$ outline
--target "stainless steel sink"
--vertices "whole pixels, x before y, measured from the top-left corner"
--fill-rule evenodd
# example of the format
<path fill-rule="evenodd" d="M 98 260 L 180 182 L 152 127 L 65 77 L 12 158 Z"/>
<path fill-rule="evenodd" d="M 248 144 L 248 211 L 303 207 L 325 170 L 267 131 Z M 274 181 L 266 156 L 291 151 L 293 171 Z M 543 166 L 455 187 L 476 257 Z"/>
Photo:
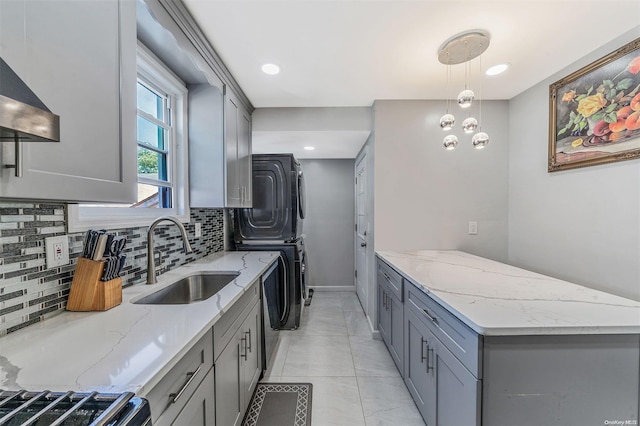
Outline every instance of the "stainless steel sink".
<path fill-rule="evenodd" d="M 136 304 L 186 304 L 207 299 L 215 294 L 232 281 L 240 274 L 237 272 L 201 272 L 181 279 L 170 285 L 133 303 Z"/>

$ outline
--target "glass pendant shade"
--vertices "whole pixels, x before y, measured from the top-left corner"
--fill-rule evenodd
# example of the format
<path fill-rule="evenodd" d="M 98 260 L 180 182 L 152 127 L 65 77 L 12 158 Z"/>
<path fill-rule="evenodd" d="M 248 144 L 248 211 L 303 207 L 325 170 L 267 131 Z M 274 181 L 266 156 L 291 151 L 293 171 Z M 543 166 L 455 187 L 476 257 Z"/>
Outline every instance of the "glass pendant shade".
<path fill-rule="evenodd" d="M 442 130 L 447 131 L 452 129 L 455 123 L 455 118 L 452 114 L 446 113 L 448 114 L 443 115 L 440 120 L 440 125 L 442 129 Z"/>
<path fill-rule="evenodd" d="M 481 149 L 487 146 L 489 142 L 489 137 L 487 133 L 483 132 L 478 132 L 472 137 L 472 141 L 474 148 L 479 149 Z"/>
<path fill-rule="evenodd" d="M 476 130 L 478 126 L 478 122 L 475 118 L 471 117 L 468 117 L 463 121 L 462 126 L 463 131 L 468 134 L 472 133 Z"/>
<path fill-rule="evenodd" d="M 444 138 L 443 143 L 444 147 L 448 150 L 452 150 L 455 149 L 458 143 L 458 139 L 457 136 L 453 135 L 449 135 Z"/>
<path fill-rule="evenodd" d="M 457 100 L 459 105 L 463 108 L 467 108 L 471 106 L 475 97 L 475 95 L 473 91 L 468 89 L 466 89 L 459 93 Z"/>

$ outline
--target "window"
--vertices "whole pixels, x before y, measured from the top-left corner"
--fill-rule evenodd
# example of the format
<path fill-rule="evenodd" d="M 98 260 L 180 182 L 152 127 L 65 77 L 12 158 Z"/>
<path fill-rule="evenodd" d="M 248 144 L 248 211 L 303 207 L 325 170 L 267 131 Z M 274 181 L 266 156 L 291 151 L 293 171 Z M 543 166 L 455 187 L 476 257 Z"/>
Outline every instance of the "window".
<path fill-rule="evenodd" d="M 186 135 L 187 90 L 184 84 L 158 59 L 145 47 L 139 43 L 137 61 L 138 74 L 137 89 L 137 166 L 138 192 L 137 201 L 132 204 L 79 204 L 69 205 L 69 232 L 83 231 L 95 227 L 111 229 L 148 225 L 155 217 L 168 214 L 176 216 L 186 223 L 189 219 L 187 178 L 188 172 L 187 140 Z"/>
<path fill-rule="evenodd" d="M 172 151 L 172 121 L 171 97 L 159 89 L 149 81 L 139 76 L 137 84 L 137 146 L 138 201 L 130 207 L 157 208 L 171 208 L 173 204 L 172 195 L 172 180 L 170 164 L 170 157 L 174 155 Z"/>

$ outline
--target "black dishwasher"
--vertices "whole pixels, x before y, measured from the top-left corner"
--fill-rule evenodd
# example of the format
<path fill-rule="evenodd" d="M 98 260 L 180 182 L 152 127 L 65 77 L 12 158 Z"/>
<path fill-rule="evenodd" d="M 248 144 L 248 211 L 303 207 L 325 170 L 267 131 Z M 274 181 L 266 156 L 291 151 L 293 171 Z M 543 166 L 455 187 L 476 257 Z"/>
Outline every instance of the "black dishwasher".
<path fill-rule="evenodd" d="M 147 426 L 151 425 L 151 418 L 149 404 L 145 399 L 137 397 L 132 393 L 115 394 L 92 392 L 88 393 L 62 392 L 50 392 L 8 391 L 0 389 L 0 426 Z"/>

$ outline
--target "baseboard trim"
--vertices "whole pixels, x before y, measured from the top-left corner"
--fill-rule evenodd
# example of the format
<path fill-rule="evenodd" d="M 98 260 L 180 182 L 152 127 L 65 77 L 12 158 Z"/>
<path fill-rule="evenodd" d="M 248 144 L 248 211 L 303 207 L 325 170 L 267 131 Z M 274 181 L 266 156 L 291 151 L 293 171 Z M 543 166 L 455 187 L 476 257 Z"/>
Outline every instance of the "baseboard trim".
<path fill-rule="evenodd" d="M 326 291 L 334 291 L 349 292 L 355 292 L 356 289 L 355 286 L 309 286 L 308 288 L 312 289 L 315 291 L 321 292 Z"/>
<path fill-rule="evenodd" d="M 382 338 L 379 331 L 376 329 L 374 329 L 372 322 L 371 324 L 371 319 L 367 314 L 367 320 L 369 324 L 372 335 L 372 338 L 375 340 L 382 340 Z"/>

